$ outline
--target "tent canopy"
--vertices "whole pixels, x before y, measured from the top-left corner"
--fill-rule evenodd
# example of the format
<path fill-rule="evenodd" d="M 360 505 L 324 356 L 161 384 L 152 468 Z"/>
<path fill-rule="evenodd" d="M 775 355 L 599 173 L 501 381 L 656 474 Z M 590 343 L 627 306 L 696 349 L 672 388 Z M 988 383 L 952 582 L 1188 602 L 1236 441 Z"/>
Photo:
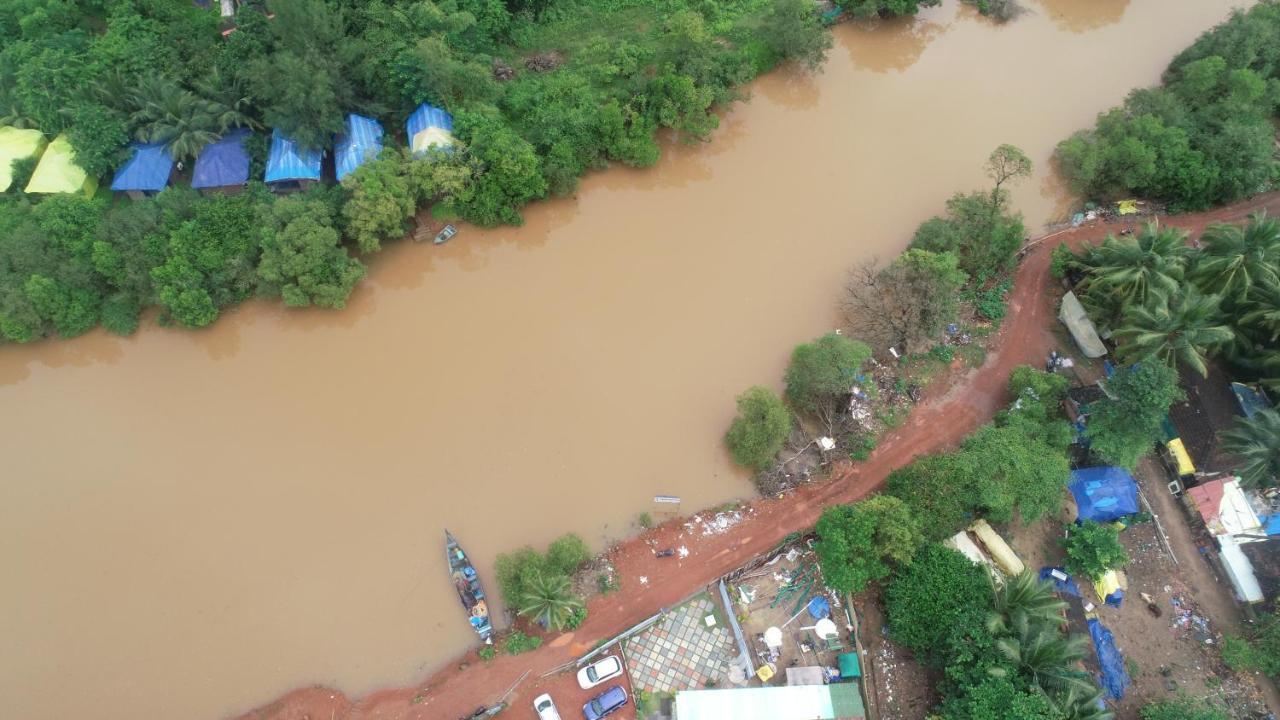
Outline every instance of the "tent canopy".
<path fill-rule="evenodd" d="M 1101 357 L 1107 354 L 1107 350 L 1098 335 L 1096 328 L 1088 316 L 1084 308 L 1076 297 L 1073 292 L 1067 292 L 1063 298 L 1060 309 L 1059 318 L 1068 328 L 1077 344 L 1085 356 L 1091 358 Z"/>
<path fill-rule="evenodd" d="M 196 189 L 243 185 L 249 180 L 250 158 L 243 142 L 252 134 L 246 129 L 237 129 L 228 133 L 218 140 L 205 146 L 198 157 L 195 165 L 191 186 Z"/>
<path fill-rule="evenodd" d="M 97 189 L 97 179 L 89 176 L 74 160 L 74 150 L 64 133 L 56 137 L 48 146 L 25 189 L 26 193 L 69 193 L 82 192 L 91 197 Z"/>
<path fill-rule="evenodd" d="M 12 166 L 13 162 L 37 155 L 44 147 L 46 143 L 43 133 L 34 129 L 20 129 L 6 126 L 0 128 L 0 193 L 8 190 L 13 181 L 12 174 Z"/>
<path fill-rule="evenodd" d="M 448 148 L 454 144 L 452 116 L 445 110 L 423 103 L 409 116 L 406 125 L 411 150 L 415 153 L 422 153 L 434 146 Z"/>
<path fill-rule="evenodd" d="M 117 171 L 110 188 L 116 191 L 158 191 L 163 189 L 168 183 L 173 164 L 172 157 L 163 143 L 144 144 L 135 142 L 131 144 L 132 155 L 129 161 Z"/>
<path fill-rule="evenodd" d="M 335 159 L 336 177 L 340 181 L 348 174 L 352 172 L 366 160 L 377 156 L 381 151 L 383 146 L 381 141 L 384 131 L 381 125 L 376 120 L 355 114 L 348 114 L 345 131 L 338 135 L 335 144 Z"/>
<path fill-rule="evenodd" d="M 1109 522 L 1138 512 L 1137 487 L 1128 471 L 1119 467 L 1097 467 L 1074 470 L 1069 488 L 1076 501 L 1079 521 Z"/>
<path fill-rule="evenodd" d="M 272 139 L 264 178 L 267 183 L 288 181 L 311 180 L 319 180 L 321 172 L 322 151 L 304 149 L 299 144 L 284 135 L 276 128 L 272 133 Z"/>

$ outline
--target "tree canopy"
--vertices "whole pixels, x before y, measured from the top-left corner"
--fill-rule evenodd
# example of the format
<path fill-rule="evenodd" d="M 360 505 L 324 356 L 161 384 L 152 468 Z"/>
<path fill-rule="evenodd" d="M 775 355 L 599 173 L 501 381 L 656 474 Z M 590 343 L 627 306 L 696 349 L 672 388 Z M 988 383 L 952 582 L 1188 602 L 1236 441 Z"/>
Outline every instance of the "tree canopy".
<path fill-rule="evenodd" d="M 1178 385 L 1178 374 L 1170 367 L 1158 362 L 1144 362 L 1118 371 L 1104 383 L 1108 395 L 1090 406 L 1085 432 L 1092 451 L 1105 461 L 1130 468 L 1136 467 L 1139 460 L 1154 448 L 1154 443 L 1161 437 L 1161 425 L 1173 403 L 1184 397 Z"/>
<path fill-rule="evenodd" d="M 738 412 L 725 436 L 725 441 L 735 461 L 742 466 L 757 470 L 768 468 L 785 443 L 792 428 L 792 416 L 782 401 L 773 391 L 756 385 L 737 397 Z"/>
<path fill-rule="evenodd" d="M 887 495 L 876 495 L 851 505 L 830 506 L 824 511 L 815 528 L 819 538 L 815 546 L 827 586 L 842 592 L 860 592 L 871 582 L 883 580 L 891 571 L 891 563 L 896 566 L 908 566 L 923 540 L 920 521 L 900 499 Z"/>
<path fill-rule="evenodd" d="M 816 340 L 796 347 L 784 375 L 787 399 L 797 408 L 812 413 L 829 406 L 849 394 L 861 371 L 863 363 L 871 357 L 871 349 L 863 343 L 834 333 L 829 333 Z"/>

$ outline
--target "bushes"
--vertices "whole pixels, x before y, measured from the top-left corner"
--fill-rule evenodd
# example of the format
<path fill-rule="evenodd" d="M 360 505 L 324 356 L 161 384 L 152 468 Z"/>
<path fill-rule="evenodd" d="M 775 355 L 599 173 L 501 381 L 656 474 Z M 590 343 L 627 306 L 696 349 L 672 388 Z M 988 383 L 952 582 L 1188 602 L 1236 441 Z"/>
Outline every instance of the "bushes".
<path fill-rule="evenodd" d="M 591 559 L 589 548 L 579 536 L 566 533 L 551 543 L 544 556 L 528 546 L 509 553 L 500 554 L 495 560 L 495 569 L 501 594 L 506 605 L 524 615 L 534 615 L 539 621 L 552 626 L 562 626 L 581 604 L 581 600 L 573 595 L 569 587 L 569 578 Z"/>
<path fill-rule="evenodd" d="M 725 441 L 735 461 L 742 466 L 756 470 L 763 470 L 770 466 L 789 436 L 792 426 L 791 414 L 776 394 L 764 387 L 756 386 L 749 389 L 737 398 L 738 412 L 725 436 Z"/>
<path fill-rule="evenodd" d="M 1272 677 L 1280 677 L 1280 616 L 1273 614 L 1262 614 L 1248 639 L 1230 635 L 1225 638 L 1222 657 L 1233 670 L 1259 672 Z"/>
<path fill-rule="evenodd" d="M 1070 527 L 1068 537 L 1061 542 L 1066 553 L 1065 566 L 1069 572 L 1091 579 L 1099 578 L 1109 570 L 1121 568 L 1129 562 L 1129 557 L 1119 539 L 1119 530 L 1113 523 L 1102 524 L 1090 521 Z"/>
<path fill-rule="evenodd" d="M 1146 706 L 1140 712 L 1142 720 L 1229 720 L 1230 716 L 1225 711 L 1210 704 L 1207 699 L 1194 700 L 1185 696 L 1174 699 L 1163 700 Z"/>
<path fill-rule="evenodd" d="M 515 655 L 534 650 L 541 646 L 543 640 L 539 637 L 531 637 L 518 630 L 510 633 L 504 641 L 504 650 L 510 655 Z"/>
<path fill-rule="evenodd" d="M 824 578 L 828 586 L 843 593 L 860 592 L 871 582 L 884 579 L 890 572 L 889 562 L 902 566 L 908 565 L 923 541 L 920 522 L 900 499 L 886 495 L 877 495 L 852 505 L 831 506 L 824 511 L 815 528 L 819 538 L 814 548 L 820 561 Z"/>
<path fill-rule="evenodd" d="M 985 615 L 989 600 L 989 582 L 983 570 L 958 552 L 935 543 L 923 547 L 908 567 L 898 573 L 886 589 L 884 596 L 886 612 L 893 639 L 909 649 L 920 659 L 937 667 L 942 665 L 962 647 L 987 634 L 985 627 Z"/>
<path fill-rule="evenodd" d="M 797 346 L 793 351 L 790 363 L 785 371 L 786 397 L 796 408 L 808 412 L 817 412 L 831 407 L 836 400 L 848 394 L 861 370 L 863 363 L 871 357 L 871 349 L 863 343 L 830 332 L 816 341 Z"/>
<path fill-rule="evenodd" d="M 1136 467 L 1138 460 L 1151 451 L 1161 432 L 1161 424 L 1172 404 L 1183 397 L 1176 372 L 1168 366 L 1153 360 L 1120 370 L 1105 382 L 1109 396 L 1091 405 L 1085 433 L 1090 441 L 1092 451 L 1108 462 L 1131 468 Z"/>

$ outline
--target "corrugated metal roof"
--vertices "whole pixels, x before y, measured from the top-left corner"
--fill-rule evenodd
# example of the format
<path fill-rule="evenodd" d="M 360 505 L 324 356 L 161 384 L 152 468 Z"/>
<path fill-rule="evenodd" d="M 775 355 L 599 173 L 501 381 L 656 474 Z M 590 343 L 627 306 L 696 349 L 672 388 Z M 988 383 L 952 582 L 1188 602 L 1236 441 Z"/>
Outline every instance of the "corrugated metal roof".
<path fill-rule="evenodd" d="M 264 177 L 267 183 L 300 180 L 319 180 L 321 172 L 322 150 L 304 150 L 300 145 L 283 135 L 277 128 L 272 133 L 272 140 Z"/>
<path fill-rule="evenodd" d="M 111 187 L 113 191 L 160 191 L 167 185 L 173 165 L 173 161 L 164 143 L 154 143 L 144 144 L 135 142 L 130 145 L 133 152 L 129 161 L 116 172 Z"/>
<path fill-rule="evenodd" d="M 383 147 L 381 141 L 384 131 L 379 121 L 355 114 L 348 114 L 345 132 L 338 135 L 335 144 L 335 158 L 336 176 L 339 181 L 362 164 L 365 160 L 376 157 Z"/>
<path fill-rule="evenodd" d="M 191 186 L 195 188 L 225 187 L 245 184 L 249 179 L 250 158 L 243 142 L 252 134 L 246 129 L 237 129 L 228 133 L 218 140 L 205 146 L 198 157 L 195 165 Z"/>
<path fill-rule="evenodd" d="M 433 146 L 447 147 L 453 144 L 453 118 L 447 111 L 423 102 L 408 118 L 406 126 L 410 147 L 415 153 L 424 152 Z"/>

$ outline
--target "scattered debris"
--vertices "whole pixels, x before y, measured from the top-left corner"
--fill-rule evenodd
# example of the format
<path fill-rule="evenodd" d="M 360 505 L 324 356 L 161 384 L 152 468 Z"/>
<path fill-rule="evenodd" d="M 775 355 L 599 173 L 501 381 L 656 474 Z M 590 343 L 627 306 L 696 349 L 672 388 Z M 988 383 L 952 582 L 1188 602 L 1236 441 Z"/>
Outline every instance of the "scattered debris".
<path fill-rule="evenodd" d="M 527 69 L 532 72 L 541 73 L 548 72 L 556 69 L 564 63 L 564 56 L 557 52 L 542 52 L 534 55 L 526 59 L 524 64 Z"/>
<path fill-rule="evenodd" d="M 514 69 L 502 59 L 495 57 L 492 64 L 492 74 L 495 80 L 502 82 L 513 80 L 516 73 Z"/>

